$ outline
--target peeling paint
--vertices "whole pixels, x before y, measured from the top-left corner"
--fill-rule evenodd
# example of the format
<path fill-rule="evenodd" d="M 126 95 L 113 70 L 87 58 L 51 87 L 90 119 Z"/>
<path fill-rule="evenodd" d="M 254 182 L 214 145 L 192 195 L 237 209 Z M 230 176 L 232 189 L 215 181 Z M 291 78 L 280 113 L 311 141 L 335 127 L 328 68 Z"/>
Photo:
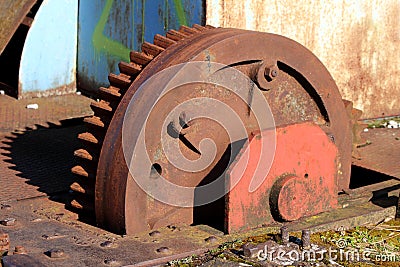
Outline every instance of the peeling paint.
<path fill-rule="evenodd" d="M 190 25 L 204 21 L 203 0 L 168 0 L 160 1 L 138 0 L 100 0 L 96 1 L 80 1 L 79 9 L 78 64 L 77 72 L 79 88 L 87 91 L 96 92 L 99 87 L 108 85 L 107 77 L 110 72 L 119 73 L 117 65 L 119 61 L 129 61 L 129 55 L 131 50 L 140 50 L 140 46 L 144 41 L 152 42 L 155 34 L 164 34 L 170 29 L 177 29 L 181 25 Z"/>

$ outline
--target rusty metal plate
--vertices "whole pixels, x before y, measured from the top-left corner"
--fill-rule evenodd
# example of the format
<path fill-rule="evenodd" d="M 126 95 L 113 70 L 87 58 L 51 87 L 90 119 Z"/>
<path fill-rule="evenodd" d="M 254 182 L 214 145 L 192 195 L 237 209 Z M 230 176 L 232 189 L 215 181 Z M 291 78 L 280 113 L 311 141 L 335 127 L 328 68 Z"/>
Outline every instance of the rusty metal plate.
<path fill-rule="evenodd" d="M 400 179 L 400 149 L 399 151 L 400 143 L 400 129 L 377 128 L 375 129 L 368 129 L 368 132 L 364 132 L 360 135 L 371 144 L 357 148 L 358 155 L 360 159 L 353 159 L 352 164 L 363 168 L 373 170 L 377 172 L 392 176 Z"/>
<path fill-rule="evenodd" d="M 64 120 L 92 115 L 93 113 L 89 106 L 89 105 L 92 100 L 82 95 L 74 94 L 68 94 L 68 95 L 28 99 L 23 99 L 17 100 L 6 95 L 0 95 L 0 133 L 7 133 L 16 130 L 23 130 L 27 127 L 35 128 L 35 125 L 41 125 L 45 126 L 49 123 L 59 124 L 60 121 Z M 37 105 L 37 109 L 26 107 L 31 104 Z"/>
<path fill-rule="evenodd" d="M 293 221 L 305 216 L 309 216 L 333 209 L 338 208 L 337 179 L 338 174 L 337 147 L 319 126 L 308 123 L 304 123 L 277 128 L 277 142 L 273 165 L 260 186 L 254 191 L 250 191 L 253 179 L 259 174 L 258 168 L 264 168 L 258 165 L 259 159 L 264 154 L 270 153 L 271 147 L 266 146 L 262 147 L 262 140 L 272 138 L 271 131 L 266 131 L 256 135 L 252 138 L 248 146 L 243 148 L 228 171 L 228 186 L 234 187 L 226 196 L 226 206 L 225 231 L 229 233 L 251 229 L 266 224 L 271 224 L 277 221 Z M 240 179 L 239 183 L 234 186 L 234 182 Z"/>
<path fill-rule="evenodd" d="M 37 1 L 35 0 L 21 0 L 17 1 L 13 0 L 2 0 L 0 3 L 0 55 L 8 43 L 19 26 L 23 21 L 26 16 L 30 10 Z"/>

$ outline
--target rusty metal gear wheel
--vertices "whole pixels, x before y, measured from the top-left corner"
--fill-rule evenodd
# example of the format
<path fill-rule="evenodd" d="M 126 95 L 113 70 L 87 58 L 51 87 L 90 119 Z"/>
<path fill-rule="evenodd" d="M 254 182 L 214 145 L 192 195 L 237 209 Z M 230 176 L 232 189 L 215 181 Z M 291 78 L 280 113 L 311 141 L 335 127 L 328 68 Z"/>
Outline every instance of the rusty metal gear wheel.
<path fill-rule="evenodd" d="M 98 165 L 99 157 L 104 139 L 109 127 L 109 125 L 117 107 L 121 101 L 124 95 L 132 83 L 147 65 L 156 57 L 167 48 L 181 40 L 214 27 L 210 26 L 204 27 L 196 24 L 192 28 L 184 26 L 181 27 L 179 31 L 171 30 L 167 33 L 166 37 L 158 34 L 154 38 L 153 44 L 147 42 L 143 43 L 141 48 L 142 52 L 132 51 L 130 55 L 131 62 L 120 62 L 118 66 L 120 74 L 111 73 L 108 78 L 110 86 L 106 88 L 102 86 L 99 90 L 101 100 L 98 102 L 92 102 L 91 107 L 94 112 L 92 117 L 83 119 L 88 129 L 86 133 L 79 134 L 78 138 L 82 141 L 84 148 L 76 150 L 74 153 L 78 161 L 78 165 L 71 169 L 76 176 L 76 181 L 71 185 L 71 189 L 75 192 L 75 198 L 71 201 L 71 206 L 79 210 L 83 210 L 89 213 L 94 213 L 95 207 L 95 201 L 94 197 L 95 193 L 96 175 Z"/>
<path fill-rule="evenodd" d="M 188 62 L 217 62 L 236 69 L 251 79 L 257 86 L 270 106 L 277 127 L 306 122 L 311 122 L 319 127 L 330 139 L 338 149 L 337 182 L 332 189 L 336 192 L 349 187 L 352 139 L 350 123 L 337 87 L 329 73 L 320 61 L 308 50 L 296 42 L 278 35 L 243 30 L 206 27 L 196 25 L 191 28 L 183 26 L 177 31 L 171 30 L 165 36 L 155 35 L 154 44 L 146 43 L 142 44 L 142 52 L 130 52 L 131 63 L 119 63 L 120 75 L 109 74 L 110 87 L 100 89 L 102 100 L 91 105 L 95 116 L 85 119 L 88 126 L 88 132 L 78 135 L 86 147 L 75 152 L 81 163 L 71 170 L 77 175 L 77 180 L 70 188 L 77 193 L 72 204 L 75 208 L 94 211 L 98 225 L 114 232 L 130 234 L 176 223 L 193 224 L 203 212 L 188 207 L 184 208 L 170 206 L 151 198 L 136 184 L 129 171 L 124 156 L 122 140 L 122 130 L 125 113 L 131 105 L 139 113 L 144 110 L 153 96 L 160 94 L 163 88 L 153 88 L 136 94 L 141 85 L 155 74 L 169 67 Z M 200 120 L 195 122 L 197 130 L 187 134 L 193 147 L 183 144 L 181 149 L 188 158 L 193 157 L 197 146 L 204 136 L 211 137 L 217 145 L 217 153 L 214 161 L 200 173 L 184 173 L 168 163 L 168 159 L 161 153 L 153 163 L 152 168 L 166 176 L 171 182 L 188 186 L 195 186 L 213 178 L 221 173 L 221 165 L 226 168 L 229 162 L 224 161 L 224 156 L 231 143 L 218 125 L 205 120 Z M 200 84 L 196 86 L 185 86 L 165 98 L 161 108 L 149 115 L 150 130 L 156 133 L 160 131 L 162 122 L 173 107 L 171 101 L 182 102 L 186 99 L 199 96 L 200 92 L 206 91 L 210 97 L 233 103 L 233 108 L 243 120 L 249 137 L 254 131 L 254 118 L 248 114 L 248 103 L 243 103 L 219 90 L 209 86 Z M 160 140 L 156 137 L 147 141 L 149 157 L 154 158 Z M 205 213 L 224 211 L 218 204 L 213 206 L 204 206 Z"/>

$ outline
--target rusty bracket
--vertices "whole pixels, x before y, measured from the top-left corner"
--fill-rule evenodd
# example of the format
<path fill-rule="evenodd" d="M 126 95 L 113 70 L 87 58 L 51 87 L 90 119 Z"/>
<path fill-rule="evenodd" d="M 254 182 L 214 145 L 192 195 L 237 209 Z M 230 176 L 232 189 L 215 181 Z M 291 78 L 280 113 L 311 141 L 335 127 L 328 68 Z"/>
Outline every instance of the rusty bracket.
<path fill-rule="evenodd" d="M 226 196 L 225 223 L 225 232 L 230 233 L 246 230 L 266 224 L 270 224 L 279 221 L 293 221 L 305 216 L 309 216 L 333 209 L 338 208 L 338 174 L 339 168 L 337 164 L 338 151 L 336 146 L 325 132 L 318 126 L 312 123 L 307 122 L 276 128 L 276 149 L 271 168 L 259 187 L 254 191 L 249 190 L 254 179 L 260 179 L 260 168 L 265 168 L 266 164 L 260 159 L 263 154 L 273 153 L 270 147 L 263 146 L 263 141 L 271 137 L 271 129 L 253 136 L 248 145 L 243 148 L 227 172 L 227 182 L 231 190 Z"/>

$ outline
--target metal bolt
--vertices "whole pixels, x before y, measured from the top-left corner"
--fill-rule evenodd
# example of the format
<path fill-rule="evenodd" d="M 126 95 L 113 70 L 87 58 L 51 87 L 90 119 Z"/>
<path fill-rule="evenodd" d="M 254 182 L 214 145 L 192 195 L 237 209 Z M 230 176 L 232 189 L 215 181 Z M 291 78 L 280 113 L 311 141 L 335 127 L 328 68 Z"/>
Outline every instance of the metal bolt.
<path fill-rule="evenodd" d="M 47 253 L 50 258 L 60 258 L 64 257 L 64 251 L 61 249 L 52 249 L 47 252 Z"/>
<path fill-rule="evenodd" d="M 311 248 L 310 239 L 310 230 L 306 229 L 307 230 L 302 230 L 302 234 L 301 238 L 302 242 L 302 248 L 307 250 Z"/>
<path fill-rule="evenodd" d="M 215 236 L 211 236 L 205 239 L 205 241 L 209 243 L 213 243 L 217 242 L 217 238 Z"/>
<path fill-rule="evenodd" d="M 113 259 L 108 259 L 104 260 L 104 262 L 107 266 L 108 265 L 112 266 L 119 265 L 119 262 L 117 260 Z"/>
<path fill-rule="evenodd" d="M 166 253 L 170 250 L 169 249 L 168 247 L 160 247 L 162 248 L 158 248 L 156 251 L 156 252 L 161 253 Z"/>
<path fill-rule="evenodd" d="M 254 244 L 250 243 L 247 243 L 242 246 L 244 256 L 251 258 L 255 257 L 260 250 L 258 246 Z"/>
<path fill-rule="evenodd" d="M 103 242 L 99 245 L 102 247 L 108 248 L 113 247 L 113 242 L 109 241 L 104 241 L 106 242 Z"/>
<path fill-rule="evenodd" d="M 187 116 L 185 112 L 184 111 L 180 113 L 179 118 L 179 122 L 180 126 L 184 129 L 190 126 L 188 123 L 189 119 L 190 120 Z"/>
<path fill-rule="evenodd" d="M 158 231 L 156 230 L 151 232 L 148 234 L 152 237 L 158 237 L 162 234 Z"/>
<path fill-rule="evenodd" d="M 282 226 L 280 229 L 281 235 L 281 239 L 283 244 L 285 244 L 285 245 L 289 243 L 289 234 L 288 227 L 286 226 Z"/>
<path fill-rule="evenodd" d="M 5 219 L 1 221 L 0 220 L 0 224 L 4 225 L 5 226 L 11 226 L 15 225 L 16 219 L 14 218 L 7 218 Z"/>
<path fill-rule="evenodd" d="M 11 206 L 7 204 L 1 204 L 1 205 L 0 209 L 9 210 L 11 209 Z"/>
<path fill-rule="evenodd" d="M 264 73 L 265 79 L 266 77 L 268 81 L 272 80 L 277 77 L 279 72 L 278 71 L 277 67 L 275 65 L 271 65 L 273 66 L 266 67 Z"/>
<path fill-rule="evenodd" d="M 179 138 L 180 134 L 180 133 L 176 127 L 174 122 L 172 120 L 167 126 L 167 131 L 168 135 L 172 137 L 173 138 Z"/>
<path fill-rule="evenodd" d="M 27 253 L 26 249 L 22 246 L 16 246 L 14 251 L 13 254 L 27 254 Z"/>

